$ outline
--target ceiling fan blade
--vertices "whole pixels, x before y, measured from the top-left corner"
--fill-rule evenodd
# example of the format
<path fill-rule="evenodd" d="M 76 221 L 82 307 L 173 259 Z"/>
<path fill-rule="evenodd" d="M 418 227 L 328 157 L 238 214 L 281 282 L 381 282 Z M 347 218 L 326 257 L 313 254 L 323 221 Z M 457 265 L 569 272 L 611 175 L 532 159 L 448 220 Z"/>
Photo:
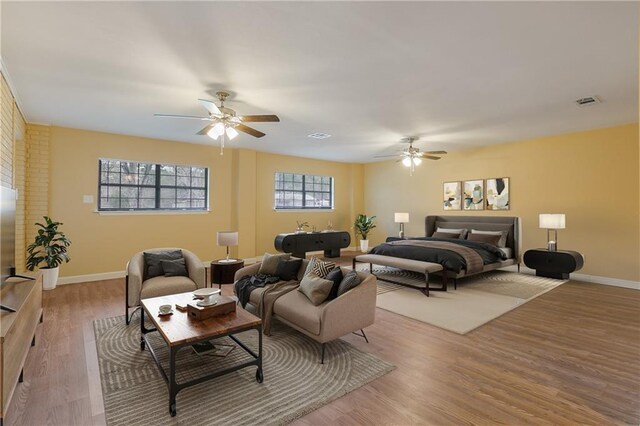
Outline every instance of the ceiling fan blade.
<path fill-rule="evenodd" d="M 423 153 L 428 154 L 437 154 L 441 155 L 443 154 L 447 154 L 447 152 L 445 151 L 427 151 Z"/>
<path fill-rule="evenodd" d="M 397 157 L 401 155 L 402 154 L 394 154 L 392 155 L 384 155 L 374 156 L 374 158 L 378 158 L 393 157 Z"/>
<path fill-rule="evenodd" d="M 421 157 L 426 158 L 432 160 L 438 160 L 442 157 L 438 157 L 429 155 L 424 155 Z"/>
<path fill-rule="evenodd" d="M 222 114 L 219 108 L 211 101 L 210 101 L 203 99 L 198 99 L 198 100 L 203 107 L 210 113 L 214 115 L 222 115 Z"/>
<path fill-rule="evenodd" d="M 215 124 L 212 124 L 205 126 L 203 129 L 196 133 L 198 135 L 205 135 L 213 128 Z"/>
<path fill-rule="evenodd" d="M 280 120 L 278 116 L 276 115 L 245 115 L 239 117 L 241 121 L 246 122 L 279 122 Z"/>
<path fill-rule="evenodd" d="M 155 114 L 153 115 L 157 117 L 170 118 L 180 118 L 193 119 L 207 121 L 212 121 L 212 118 L 210 117 L 191 116 L 187 115 L 182 115 L 162 114 Z"/>
<path fill-rule="evenodd" d="M 255 137 L 258 138 L 265 136 L 265 133 L 259 131 L 250 127 L 246 126 L 242 124 L 237 124 L 233 127 L 237 130 L 246 133 Z"/>

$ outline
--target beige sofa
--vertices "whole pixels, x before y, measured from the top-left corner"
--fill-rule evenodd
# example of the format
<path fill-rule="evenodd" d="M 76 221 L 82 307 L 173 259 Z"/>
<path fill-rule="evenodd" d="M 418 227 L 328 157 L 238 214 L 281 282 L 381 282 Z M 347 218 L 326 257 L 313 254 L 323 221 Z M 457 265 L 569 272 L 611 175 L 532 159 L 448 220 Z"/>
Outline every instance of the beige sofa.
<path fill-rule="evenodd" d="M 359 285 L 336 298 L 314 306 L 305 295 L 296 289 L 287 293 L 276 300 L 273 309 L 273 317 L 304 334 L 321 343 L 321 364 L 324 360 L 325 343 L 352 332 L 361 331 L 361 335 L 368 342 L 363 329 L 374 323 L 375 317 L 377 290 L 376 277 L 368 273 L 358 272 L 358 276 L 363 280 Z M 238 270 L 235 275 L 235 281 L 244 276 L 257 274 L 260 267 L 260 262 Z M 251 292 L 249 303 L 257 307 L 264 289 L 259 287 Z M 300 281 L 309 262 L 305 259 L 297 275 Z M 351 270 L 346 268 L 341 268 L 345 274 Z"/>
<path fill-rule="evenodd" d="M 205 287 L 205 268 L 201 260 L 193 253 L 188 250 L 180 248 L 155 248 L 136 253 L 127 264 L 126 270 L 127 272 L 125 283 L 125 318 L 127 326 L 130 322 L 129 309 L 140 306 L 141 299 L 156 297 L 192 291 Z M 184 258 L 189 276 L 173 276 L 169 277 L 161 276 L 143 280 L 145 267 L 144 252 L 152 253 L 166 251 L 173 251 L 176 250 L 181 250 Z"/>

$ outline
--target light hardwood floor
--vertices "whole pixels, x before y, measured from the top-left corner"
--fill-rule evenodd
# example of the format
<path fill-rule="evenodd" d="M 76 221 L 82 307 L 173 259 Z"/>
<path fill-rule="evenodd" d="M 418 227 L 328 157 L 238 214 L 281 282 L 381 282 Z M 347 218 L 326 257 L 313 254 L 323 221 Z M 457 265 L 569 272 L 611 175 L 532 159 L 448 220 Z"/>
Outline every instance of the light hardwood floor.
<path fill-rule="evenodd" d="M 376 324 L 366 329 L 370 344 L 352 334 L 344 339 L 396 365 L 394 371 L 298 420 L 297 425 L 408 424 L 446 425 L 451 424 L 640 424 L 640 291 L 572 281 L 463 336 L 381 310 L 377 311 Z M 105 423 L 92 321 L 97 318 L 122 315 L 124 291 L 123 279 L 61 286 L 44 294 L 44 323 L 38 327 L 36 346 L 31 349 L 26 363 L 23 383 L 19 384 L 5 421 L 5 425 L 85 425 Z M 343 264 L 349 264 L 350 255 L 341 258 Z M 224 293 L 231 293 L 231 286 L 225 286 Z"/>

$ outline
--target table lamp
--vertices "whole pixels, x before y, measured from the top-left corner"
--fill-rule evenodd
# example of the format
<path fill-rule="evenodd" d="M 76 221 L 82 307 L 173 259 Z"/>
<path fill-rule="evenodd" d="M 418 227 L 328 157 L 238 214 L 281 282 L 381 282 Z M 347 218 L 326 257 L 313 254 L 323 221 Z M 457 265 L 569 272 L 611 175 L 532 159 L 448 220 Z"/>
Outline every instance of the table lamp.
<path fill-rule="evenodd" d="M 543 229 L 547 229 L 548 251 L 557 251 L 557 229 L 565 229 L 565 214 L 539 214 L 539 228 Z M 550 231 L 553 231 L 553 240 L 550 236 Z"/>
<path fill-rule="evenodd" d="M 229 246 L 238 246 L 238 231 L 221 231 L 217 233 L 217 246 L 226 246 L 226 259 L 220 260 L 220 262 L 235 262 L 237 259 L 229 259 Z"/>
<path fill-rule="evenodd" d="M 394 222 L 400 224 L 399 236 L 400 238 L 404 238 L 404 223 L 408 223 L 409 221 L 409 213 L 395 213 L 394 216 Z"/>

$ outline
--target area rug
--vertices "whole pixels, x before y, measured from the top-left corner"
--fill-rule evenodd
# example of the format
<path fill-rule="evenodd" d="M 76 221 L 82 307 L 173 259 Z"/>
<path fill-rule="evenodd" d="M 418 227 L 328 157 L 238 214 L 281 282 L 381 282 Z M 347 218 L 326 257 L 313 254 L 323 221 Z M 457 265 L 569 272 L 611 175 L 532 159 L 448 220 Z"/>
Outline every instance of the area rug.
<path fill-rule="evenodd" d="M 394 366 L 339 339 L 326 344 L 325 364 L 320 364 L 320 345 L 302 334 L 274 320 L 271 337 L 265 336 L 263 343 L 263 361 L 264 381 L 261 385 L 255 381 L 256 367 L 249 367 L 180 391 L 177 396 L 177 417 L 170 417 L 168 407 L 168 389 L 148 351 L 141 351 L 139 316 L 127 327 L 123 316 L 96 320 L 94 326 L 107 425 L 169 425 L 176 424 L 193 425 L 197 424 L 218 425 L 275 425 L 288 423 L 393 370 Z M 190 348 L 180 350 L 177 355 L 177 379 L 179 383 L 248 358 L 242 348 L 236 347 L 225 357 L 195 354 Z M 157 332 L 149 335 L 165 368 L 168 363 L 168 351 Z M 257 353 L 257 332 L 253 330 L 236 335 Z M 236 345 L 228 337 L 212 341 L 217 344 Z"/>
<path fill-rule="evenodd" d="M 432 291 L 429 297 L 424 296 L 420 291 L 378 280 L 378 288 L 377 307 L 460 334 L 465 334 L 557 287 L 566 281 L 504 271 L 493 271 L 458 280 L 457 291 L 450 282 L 448 292 Z M 373 272 L 377 277 L 424 287 L 424 275 L 387 267 L 374 267 Z M 439 278 L 435 278 L 432 286 L 439 286 Z"/>

